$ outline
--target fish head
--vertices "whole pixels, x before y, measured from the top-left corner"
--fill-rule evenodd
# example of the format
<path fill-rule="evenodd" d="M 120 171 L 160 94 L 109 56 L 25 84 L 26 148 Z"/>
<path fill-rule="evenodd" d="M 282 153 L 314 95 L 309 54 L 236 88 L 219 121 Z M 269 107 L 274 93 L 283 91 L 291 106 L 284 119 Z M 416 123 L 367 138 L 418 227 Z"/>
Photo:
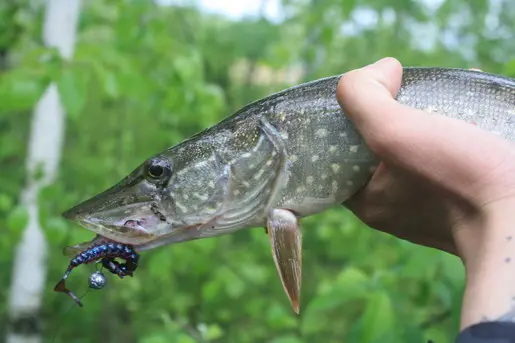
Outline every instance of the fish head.
<path fill-rule="evenodd" d="M 212 145 L 191 144 L 186 148 L 174 148 L 149 158 L 122 180 L 107 190 L 79 204 L 63 213 L 64 217 L 96 233 L 100 236 L 120 243 L 133 245 L 136 250 L 147 250 L 164 244 L 195 239 L 202 237 L 206 227 L 212 223 L 223 210 L 229 185 L 229 166 L 221 161 Z"/>

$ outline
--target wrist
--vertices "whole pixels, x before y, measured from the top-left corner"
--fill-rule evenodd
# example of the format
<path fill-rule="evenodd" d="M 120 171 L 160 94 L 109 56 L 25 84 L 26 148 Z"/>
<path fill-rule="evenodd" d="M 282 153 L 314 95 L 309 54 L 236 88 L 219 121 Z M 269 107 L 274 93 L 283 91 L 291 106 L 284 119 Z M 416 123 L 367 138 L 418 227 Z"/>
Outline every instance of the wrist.
<path fill-rule="evenodd" d="M 460 255 L 465 265 L 467 278 L 462 308 L 461 325 L 462 329 L 483 321 L 515 321 L 515 200 L 495 203 L 485 207 L 481 215 L 469 229 L 456 232 L 455 237 L 460 249 Z"/>

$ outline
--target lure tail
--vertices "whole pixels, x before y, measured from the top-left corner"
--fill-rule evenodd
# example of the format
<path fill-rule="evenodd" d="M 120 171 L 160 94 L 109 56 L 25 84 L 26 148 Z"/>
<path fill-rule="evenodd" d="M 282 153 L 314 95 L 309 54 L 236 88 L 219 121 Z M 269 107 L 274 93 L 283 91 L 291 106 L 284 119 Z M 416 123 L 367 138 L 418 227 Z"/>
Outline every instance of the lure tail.
<path fill-rule="evenodd" d="M 65 281 L 68 277 L 70 273 L 73 268 L 71 265 L 70 267 L 68 267 L 64 275 L 54 288 L 54 291 L 59 292 L 65 293 L 71 297 L 76 303 L 78 306 L 83 307 L 83 305 L 79 298 L 72 292 L 66 288 L 65 283 Z"/>

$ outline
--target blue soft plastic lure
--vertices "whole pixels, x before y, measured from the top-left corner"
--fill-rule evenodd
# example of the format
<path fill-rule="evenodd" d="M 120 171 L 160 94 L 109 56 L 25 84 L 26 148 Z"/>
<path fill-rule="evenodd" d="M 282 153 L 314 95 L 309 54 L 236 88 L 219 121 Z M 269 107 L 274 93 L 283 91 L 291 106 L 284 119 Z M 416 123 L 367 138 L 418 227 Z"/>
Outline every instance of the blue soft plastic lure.
<path fill-rule="evenodd" d="M 134 250 L 133 246 L 109 241 L 105 241 L 101 242 L 96 242 L 85 250 L 79 253 L 72 258 L 68 267 L 66 270 L 64 275 L 54 288 L 55 292 L 62 292 L 68 294 L 79 306 L 83 306 L 79 298 L 65 287 L 65 281 L 73 269 L 80 265 L 100 261 L 103 267 L 121 278 L 128 276 L 133 276 L 133 273 L 138 266 L 139 256 Z M 120 263 L 114 259 L 119 258 L 125 260 L 125 263 Z"/>

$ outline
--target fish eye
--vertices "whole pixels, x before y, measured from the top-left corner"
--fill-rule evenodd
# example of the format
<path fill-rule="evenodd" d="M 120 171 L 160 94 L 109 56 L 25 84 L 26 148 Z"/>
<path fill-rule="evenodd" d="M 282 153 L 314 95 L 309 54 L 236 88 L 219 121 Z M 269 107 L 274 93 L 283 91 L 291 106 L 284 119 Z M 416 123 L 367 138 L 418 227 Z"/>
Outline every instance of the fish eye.
<path fill-rule="evenodd" d="M 145 173 L 147 178 L 152 181 L 161 181 L 165 180 L 170 177 L 172 171 L 171 166 L 168 159 L 162 158 L 155 158 L 150 160 L 147 164 Z"/>
<path fill-rule="evenodd" d="M 153 178 L 157 178 L 161 177 L 164 173 L 165 171 L 162 165 L 150 165 L 148 169 L 148 175 Z"/>

